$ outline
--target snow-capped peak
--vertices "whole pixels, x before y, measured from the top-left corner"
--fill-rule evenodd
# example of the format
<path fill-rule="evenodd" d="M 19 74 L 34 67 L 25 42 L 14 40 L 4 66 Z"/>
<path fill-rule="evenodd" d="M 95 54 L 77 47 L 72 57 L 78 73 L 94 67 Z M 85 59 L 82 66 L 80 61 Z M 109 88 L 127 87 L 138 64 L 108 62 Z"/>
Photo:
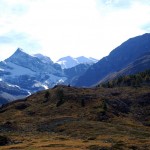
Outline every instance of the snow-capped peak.
<path fill-rule="evenodd" d="M 82 56 L 75 58 L 74 58 L 70 56 L 65 56 L 67 57 L 60 58 L 56 63 L 60 64 L 62 68 L 63 69 L 67 68 L 71 68 L 77 65 L 85 63 L 83 64 L 90 64 L 95 63 L 98 61 L 95 59 L 89 58 Z"/>
<path fill-rule="evenodd" d="M 78 63 L 78 61 L 74 58 L 70 56 L 65 56 L 67 57 L 63 57 L 59 59 L 56 63 L 59 63 L 57 64 L 61 65 L 62 69 L 66 68 L 70 68 L 76 66 Z"/>

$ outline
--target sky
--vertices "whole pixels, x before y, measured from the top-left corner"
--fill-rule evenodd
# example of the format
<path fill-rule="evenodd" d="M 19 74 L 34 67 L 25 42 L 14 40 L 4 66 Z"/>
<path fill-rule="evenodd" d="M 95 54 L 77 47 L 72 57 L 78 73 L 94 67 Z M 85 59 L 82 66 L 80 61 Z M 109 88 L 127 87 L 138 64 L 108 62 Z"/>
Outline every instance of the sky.
<path fill-rule="evenodd" d="M 30 54 L 40 53 L 44 55 L 48 56 L 54 61 L 55 61 L 62 57 L 67 56 L 77 57 L 80 56 L 92 57 L 98 59 L 100 59 L 105 56 L 109 54 L 112 50 L 118 46 L 123 42 L 132 37 L 140 35 L 146 33 L 150 33 L 150 0 L 0 0 L 0 60 L 4 60 L 14 53 L 18 47 L 23 49 L 26 52 Z"/>

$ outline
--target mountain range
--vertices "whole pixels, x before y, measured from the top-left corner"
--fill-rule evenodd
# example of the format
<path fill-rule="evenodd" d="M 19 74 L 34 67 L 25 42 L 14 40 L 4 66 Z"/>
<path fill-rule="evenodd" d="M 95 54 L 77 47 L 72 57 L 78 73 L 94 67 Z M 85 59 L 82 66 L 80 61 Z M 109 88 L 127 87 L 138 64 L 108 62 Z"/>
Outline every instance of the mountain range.
<path fill-rule="evenodd" d="M 22 98 L 38 91 L 50 88 L 57 84 L 69 84 L 73 82 L 76 78 L 84 73 L 91 64 L 91 60 L 89 64 L 87 63 L 83 63 L 86 58 L 84 57 L 80 57 L 81 67 L 79 61 L 74 67 L 66 69 L 62 69 L 61 67 L 58 63 L 54 63 L 49 57 L 41 55 L 41 54 L 30 55 L 26 53 L 20 48 L 18 48 L 13 55 L 8 58 L 0 63 L 0 92 L 1 100 L 0 104 L 4 102 L 4 98 L 6 102 L 16 99 L 21 98 Z M 71 64 L 71 62 L 70 61 L 66 59 L 66 62 Z"/>
<path fill-rule="evenodd" d="M 97 60 L 92 58 L 88 58 L 81 56 L 82 57 L 73 58 L 69 56 L 61 58 L 55 63 L 48 57 L 41 54 L 30 55 L 26 53 L 19 47 L 14 54 L 5 60 L 0 63 L 0 104 L 9 102 L 9 101 L 24 97 L 36 92 L 50 88 L 58 84 L 70 85 L 80 87 L 90 87 L 122 75 L 137 73 L 145 70 L 150 68 L 150 34 L 146 32 L 146 34 L 135 37 L 130 39 L 126 41 L 116 48 L 107 56 L 101 59 L 97 63 Z"/>
<path fill-rule="evenodd" d="M 24 52 L 22 49 L 18 48 L 14 54 L 4 61 L 0 62 L 0 104 L 2 104 L 0 107 L 0 149 L 37 149 L 41 150 L 45 149 L 62 149 L 66 150 L 70 149 L 105 150 L 149 150 L 150 144 L 150 87 L 150 34 L 145 34 L 130 39 L 123 43 L 112 51 L 109 55 L 103 58 L 96 63 L 82 63 L 70 68 L 63 68 L 58 63 L 54 63 L 49 57 L 38 54 L 32 56 Z"/>

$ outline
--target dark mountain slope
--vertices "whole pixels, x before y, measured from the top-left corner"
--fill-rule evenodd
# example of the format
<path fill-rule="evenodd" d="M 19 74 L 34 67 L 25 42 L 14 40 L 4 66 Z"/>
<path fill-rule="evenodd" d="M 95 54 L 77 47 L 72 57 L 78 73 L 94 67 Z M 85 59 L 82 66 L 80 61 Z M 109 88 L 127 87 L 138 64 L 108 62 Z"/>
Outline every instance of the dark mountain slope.
<path fill-rule="evenodd" d="M 147 53 L 141 57 L 137 59 L 132 63 L 131 62 L 128 66 L 117 72 L 110 74 L 104 78 L 104 79 L 100 81 L 100 83 L 105 82 L 111 80 L 112 80 L 121 76 L 135 74 L 139 72 L 140 72 L 150 69 L 150 53 Z"/>
<path fill-rule="evenodd" d="M 68 79 L 65 83 L 67 83 L 73 85 L 74 85 L 74 84 L 78 77 L 84 74 L 91 65 L 89 64 L 81 64 L 77 65 L 74 67 L 62 70 L 64 71 L 64 73 Z"/>
<path fill-rule="evenodd" d="M 91 86 L 95 84 L 109 74 L 120 70 L 127 66 L 130 63 L 134 61 L 139 57 L 145 53 L 148 52 L 150 52 L 150 34 L 148 33 L 146 33 L 146 34 L 132 38 L 128 40 L 122 44 L 118 47 L 113 50 L 108 56 L 103 58 L 98 62 L 90 67 L 84 75 L 80 77 L 79 78 L 76 83 L 77 86 Z"/>

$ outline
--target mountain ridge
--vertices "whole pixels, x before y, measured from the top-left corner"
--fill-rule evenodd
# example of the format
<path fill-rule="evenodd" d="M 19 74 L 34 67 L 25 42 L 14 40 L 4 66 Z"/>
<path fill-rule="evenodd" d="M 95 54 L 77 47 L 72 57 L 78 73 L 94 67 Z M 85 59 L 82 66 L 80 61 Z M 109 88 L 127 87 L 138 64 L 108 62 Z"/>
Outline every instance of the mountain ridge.
<path fill-rule="evenodd" d="M 26 53 L 19 47 L 14 54 L 4 61 L 0 62 L 0 80 L 10 85 L 17 86 L 21 89 L 21 91 L 25 90 L 31 93 L 50 88 L 58 84 L 72 85 L 82 87 L 82 86 L 86 87 L 95 85 L 110 75 L 124 69 L 133 62 L 139 57 L 150 51 L 150 34 L 146 34 L 135 37 L 129 39 L 116 48 L 107 56 L 103 58 L 96 63 L 92 64 L 86 63 L 87 57 L 81 56 L 76 59 L 73 58 L 73 61 L 76 63 L 74 67 L 65 69 L 62 69 L 60 65 L 51 61 L 49 57 L 39 54 L 32 56 Z M 67 56 L 67 58 L 72 60 L 71 56 Z M 149 70 L 149 63 L 147 67 Z M 88 60 L 92 60 L 89 57 Z M 143 68 L 142 65 L 139 67 Z M 79 62 L 83 64 L 78 64 Z M 6 92 L 5 90 L 1 92 Z"/>
<path fill-rule="evenodd" d="M 111 80 L 115 79 L 116 78 L 121 76 L 128 75 L 136 74 L 136 73 L 144 71 L 150 69 L 150 52 L 146 52 L 148 53 L 144 53 L 144 55 L 138 58 L 134 61 L 128 65 L 124 68 L 120 70 L 117 72 L 112 73 L 106 76 L 106 77 L 99 81 L 99 83 L 105 82 Z"/>
<path fill-rule="evenodd" d="M 90 57 L 91 58 L 84 57 L 86 56 L 81 56 L 74 58 L 70 56 L 68 56 L 60 58 L 58 61 L 55 62 L 61 65 L 62 69 L 66 69 L 74 67 L 80 64 L 93 64 L 97 62 L 98 60 L 95 59 Z"/>
<path fill-rule="evenodd" d="M 20 94 L 24 89 L 30 93 L 32 93 L 49 88 L 60 82 L 62 83 L 66 78 L 63 73 L 61 68 L 58 64 L 50 63 L 46 63 L 41 60 L 38 58 L 30 55 L 24 52 L 22 49 L 18 48 L 10 57 L 0 63 L 0 80 L 4 82 L 9 85 L 18 86 L 20 89 Z M 2 92 L 3 92 L 7 93 L 7 89 L 1 88 Z M 27 93 L 24 97 L 28 95 Z M 10 88 L 8 85 L 8 89 Z M 16 97 L 17 96 L 13 95 L 11 96 L 15 96 Z M 19 92 L 18 95 L 19 97 Z"/>
<path fill-rule="evenodd" d="M 75 66 L 74 70 L 70 68 L 69 69 L 62 70 L 61 66 L 59 64 L 52 62 L 50 58 L 41 54 L 31 55 L 30 55 L 25 52 L 20 48 L 18 48 L 10 57 L 0 63 L 0 81 L 3 81 L 6 85 L 18 86 L 20 89 L 20 94 L 25 90 L 29 93 L 33 93 L 42 90 L 50 88 L 58 84 L 69 84 L 73 82 L 83 71 L 88 68 L 88 65 L 84 65 L 84 64 L 79 67 Z M 18 96 L 14 95 L 6 90 L 10 88 L 10 86 L 6 86 L 8 87 L 6 89 L 2 88 L 1 87 L 1 91 L 8 94 L 8 95 L 12 94 L 12 97 L 19 97 L 19 93 L 18 92 Z M 29 95 L 27 93 L 24 97 Z M 70 71 L 68 70 L 72 70 L 73 71 Z M 71 72 L 72 72 L 72 76 L 71 73 Z"/>
<path fill-rule="evenodd" d="M 142 55 L 147 52 L 150 52 L 150 33 L 146 33 L 146 34 L 131 38 L 124 42 L 119 46 L 113 50 L 112 50 L 108 56 L 104 57 L 96 63 L 91 66 L 77 81 L 75 85 L 78 86 L 90 86 L 94 85 L 104 78 L 106 76 L 109 74 L 120 70 L 127 66 L 127 65 Z"/>

